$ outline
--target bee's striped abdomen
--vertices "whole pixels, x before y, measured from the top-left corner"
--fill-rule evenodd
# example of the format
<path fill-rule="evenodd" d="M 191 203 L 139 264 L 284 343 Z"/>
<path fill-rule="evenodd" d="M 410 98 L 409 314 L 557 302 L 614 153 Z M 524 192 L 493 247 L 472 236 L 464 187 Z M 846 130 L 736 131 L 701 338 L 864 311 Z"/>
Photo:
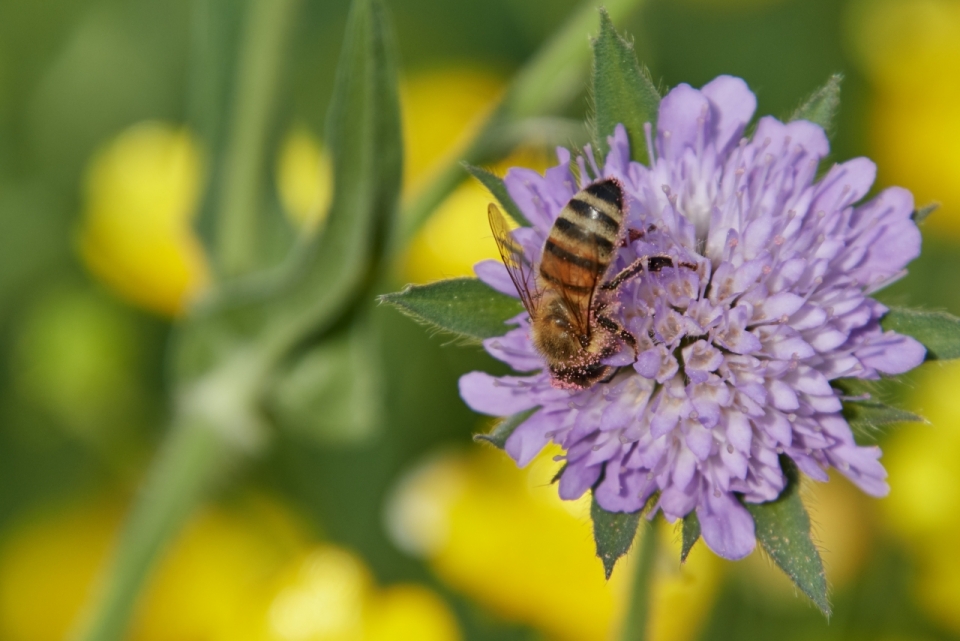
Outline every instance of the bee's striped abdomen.
<path fill-rule="evenodd" d="M 615 256 L 620 239 L 620 231 L 623 219 L 623 190 L 613 178 L 593 183 L 576 194 L 561 211 L 552 228 L 546 243 L 540 265 L 540 276 L 554 287 L 566 290 L 574 295 L 589 296 Z"/>

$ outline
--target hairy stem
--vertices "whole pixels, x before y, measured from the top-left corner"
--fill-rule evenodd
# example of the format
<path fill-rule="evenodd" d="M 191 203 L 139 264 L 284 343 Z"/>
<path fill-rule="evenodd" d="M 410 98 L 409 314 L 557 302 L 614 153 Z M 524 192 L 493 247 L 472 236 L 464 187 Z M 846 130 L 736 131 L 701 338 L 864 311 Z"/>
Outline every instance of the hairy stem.
<path fill-rule="evenodd" d="M 651 597 L 655 562 L 657 550 L 657 538 L 655 527 L 645 519 L 641 519 L 641 526 L 639 530 L 639 547 L 635 561 L 632 580 L 625 618 L 620 636 L 620 641 L 642 641 L 647 637 L 648 615 Z"/>

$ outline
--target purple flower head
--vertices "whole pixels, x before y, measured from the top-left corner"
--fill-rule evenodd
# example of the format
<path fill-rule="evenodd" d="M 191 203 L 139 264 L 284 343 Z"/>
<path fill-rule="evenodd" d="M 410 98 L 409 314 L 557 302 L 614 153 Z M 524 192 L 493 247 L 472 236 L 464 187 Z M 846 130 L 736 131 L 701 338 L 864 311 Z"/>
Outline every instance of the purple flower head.
<path fill-rule="evenodd" d="M 817 181 L 818 164 L 830 149 L 822 128 L 809 122 L 760 118 L 750 139 L 742 136 L 757 104 L 743 80 L 723 75 L 698 90 L 684 84 L 673 89 L 660 103 L 656 135 L 648 138 L 651 167 L 631 161 L 625 129 L 616 129 L 603 167 L 596 167 L 589 152 L 576 159 L 577 172 L 572 171 L 569 151 L 558 149 L 559 164 L 541 175 L 524 168 L 511 169 L 505 180 L 509 193 L 532 225 L 513 234 L 535 262 L 561 209 L 582 186 L 600 177 L 618 178 L 628 198 L 626 227 L 643 233 L 620 250 L 608 276 L 643 256 L 670 256 L 672 266 L 643 271 L 620 288 L 614 316 L 638 341 L 638 356 L 626 349 L 606 362 L 621 367 L 611 379 L 581 390 L 558 389 L 531 342 L 527 313 L 510 321 L 517 327 L 484 343 L 487 352 L 524 374 L 497 378 L 476 371 L 460 379 L 461 395 L 474 411 L 501 416 L 539 407 L 506 441 L 506 451 L 524 466 L 552 439 L 565 449 L 566 466 L 558 483 L 561 498 L 576 499 L 592 487 L 598 504 L 610 512 L 639 511 L 654 492 L 660 492 L 656 507 L 671 522 L 696 510 L 705 544 L 724 558 L 741 559 L 755 548 L 754 522 L 740 501 L 760 503 L 776 498 L 787 483 L 778 458 L 786 454 L 808 476 L 825 482 L 829 466 L 836 468 L 871 496 L 889 492 L 879 448 L 858 446 L 841 412 L 841 398 L 829 381 L 845 377 L 872 379 L 907 371 L 923 361 L 926 349 L 912 338 L 883 330 L 878 322 L 887 309 L 867 295 L 903 275 L 905 266 L 920 253 L 920 233 L 912 220 L 913 196 L 902 188 L 888 188 L 867 203 L 858 204 L 875 180 L 875 164 L 863 157 L 835 165 Z M 518 295 L 502 263 L 486 260 L 475 267 L 479 277 L 496 290 Z"/>

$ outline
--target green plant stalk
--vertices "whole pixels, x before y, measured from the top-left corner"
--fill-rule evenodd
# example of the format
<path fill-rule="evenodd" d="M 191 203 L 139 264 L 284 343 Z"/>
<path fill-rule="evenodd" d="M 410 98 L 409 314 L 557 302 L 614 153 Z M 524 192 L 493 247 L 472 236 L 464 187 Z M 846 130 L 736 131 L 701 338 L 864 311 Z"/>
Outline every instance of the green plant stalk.
<path fill-rule="evenodd" d="M 239 57 L 234 103 L 219 183 L 215 186 L 215 255 L 219 275 L 228 278 L 246 274 L 256 267 L 258 258 L 258 215 L 263 203 L 263 179 L 266 143 L 271 122 L 287 38 L 299 0 L 251 0 L 247 12 Z"/>
<path fill-rule="evenodd" d="M 623 641 L 642 641 L 646 638 L 648 623 L 648 614 L 651 600 L 652 586 L 657 550 L 657 535 L 652 523 L 643 518 L 638 532 L 640 540 L 636 558 L 634 563 L 632 580 L 625 618 L 619 639 Z"/>
<path fill-rule="evenodd" d="M 497 133 L 501 128 L 511 126 L 526 118 L 542 115 L 565 105 L 578 93 L 588 68 L 591 51 L 587 35 L 598 31 L 599 17 L 597 0 L 586 0 L 515 76 L 498 107 L 494 109 L 460 157 L 443 167 L 432 181 L 406 204 L 400 218 L 399 233 L 394 239 L 393 251 L 398 253 L 441 202 L 468 176 L 460 163 L 483 164 L 509 151 L 490 144 L 491 140 L 503 140 Z M 618 24 L 643 4 L 644 0 L 607 0 L 603 3 L 614 23 Z"/>
<path fill-rule="evenodd" d="M 90 608 L 83 615 L 79 627 L 70 638 L 80 641 L 119 641 L 128 627 L 136 600 L 154 562 L 194 509 L 229 468 L 233 449 L 225 444 L 225 436 L 198 416 L 180 418 L 173 426 L 120 535 L 114 557 L 106 570 Z"/>

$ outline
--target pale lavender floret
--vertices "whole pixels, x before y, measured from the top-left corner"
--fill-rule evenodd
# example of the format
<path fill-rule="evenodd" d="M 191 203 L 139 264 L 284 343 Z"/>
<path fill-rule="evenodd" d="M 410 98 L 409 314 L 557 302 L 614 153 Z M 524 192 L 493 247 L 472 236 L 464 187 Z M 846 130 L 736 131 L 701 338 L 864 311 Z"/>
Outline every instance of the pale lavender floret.
<path fill-rule="evenodd" d="M 528 169 L 511 169 L 505 180 L 507 190 L 534 227 L 514 232 L 535 264 L 558 212 L 580 187 L 600 176 L 619 178 L 628 196 L 627 227 L 647 233 L 619 252 L 611 273 L 644 255 L 667 255 L 698 268 L 668 267 L 655 274 L 644 272 L 620 289 L 618 319 L 637 338 L 639 357 L 621 351 L 609 364 L 625 365 L 613 379 L 576 392 L 556 388 L 531 342 L 527 314 L 512 320 L 513 330 L 484 343 L 489 353 L 527 375 L 495 378 L 476 371 L 460 379 L 461 396 L 474 411 L 502 416 L 539 407 L 507 440 L 506 451 L 524 466 L 552 439 L 565 449 L 566 467 L 558 483 L 561 498 L 576 499 L 592 487 L 599 505 L 610 511 L 637 511 L 659 489 L 657 507 L 671 522 L 696 510 L 706 544 L 722 557 L 741 559 L 755 548 L 754 523 L 740 501 L 761 502 L 775 499 L 786 484 L 778 456 L 787 454 L 807 476 L 824 481 L 827 468 L 836 468 L 869 494 L 880 497 L 889 492 L 878 448 L 858 446 L 841 412 L 841 398 L 829 382 L 844 377 L 871 379 L 907 371 L 923 361 L 926 349 L 912 338 L 882 330 L 879 321 L 887 309 L 867 295 L 902 276 L 906 265 L 920 253 L 920 234 L 911 217 L 914 202 L 909 191 L 890 187 L 868 202 L 857 205 L 875 180 L 875 164 L 862 157 L 833 166 L 819 182 L 814 178 L 830 147 L 821 127 L 805 121 L 785 123 L 761 117 L 751 139 L 741 137 L 756 108 L 755 98 L 742 80 L 723 75 L 699 90 L 681 84 L 661 100 L 650 168 L 631 161 L 625 129 L 617 127 L 603 168 L 593 166 L 592 153 L 576 159 L 579 181 L 572 170 L 569 151 L 558 149 L 560 163 L 542 176 Z M 476 266 L 478 276 L 496 290 L 517 296 L 503 264 L 488 260 Z"/>

